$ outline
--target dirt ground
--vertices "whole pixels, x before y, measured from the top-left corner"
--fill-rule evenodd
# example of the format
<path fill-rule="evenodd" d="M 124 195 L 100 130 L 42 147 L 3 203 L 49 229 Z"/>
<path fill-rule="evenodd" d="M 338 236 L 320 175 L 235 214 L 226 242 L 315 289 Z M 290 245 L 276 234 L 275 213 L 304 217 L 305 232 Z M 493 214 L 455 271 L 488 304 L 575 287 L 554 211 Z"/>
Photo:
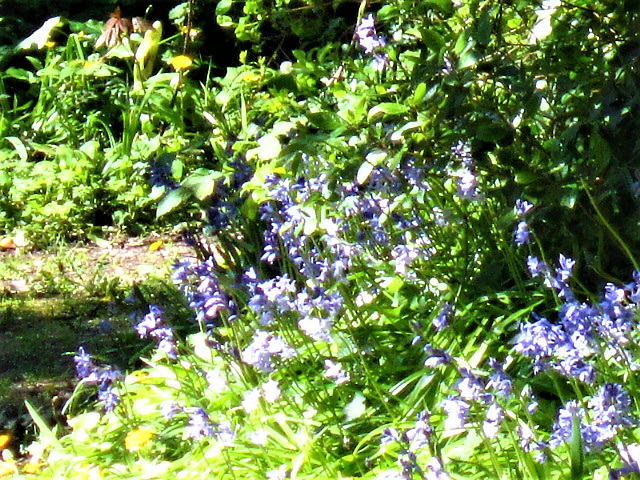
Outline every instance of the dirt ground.
<path fill-rule="evenodd" d="M 158 236 L 130 238 L 84 245 L 68 246 L 57 251 L 28 251 L 24 249 L 0 249 L 0 432 L 13 432 L 17 442 L 26 440 L 34 431 L 24 405 L 25 400 L 30 400 L 50 423 L 58 423 L 60 411 L 71 394 L 76 382 L 72 355 L 81 344 L 97 359 L 126 369 L 144 345 L 132 328 L 146 306 L 126 298 L 133 285 L 145 286 L 152 296 L 161 296 L 172 287 L 169 278 L 172 265 L 179 259 L 195 259 L 195 251 L 178 239 Z"/>

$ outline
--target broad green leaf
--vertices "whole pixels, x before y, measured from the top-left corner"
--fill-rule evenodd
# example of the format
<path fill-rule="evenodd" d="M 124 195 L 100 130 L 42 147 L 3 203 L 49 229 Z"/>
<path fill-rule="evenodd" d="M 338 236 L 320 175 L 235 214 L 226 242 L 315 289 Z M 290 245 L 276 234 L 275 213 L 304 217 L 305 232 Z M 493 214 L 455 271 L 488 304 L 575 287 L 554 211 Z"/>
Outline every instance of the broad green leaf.
<path fill-rule="evenodd" d="M 413 106 L 417 105 L 422 102 L 422 101 L 426 94 L 427 90 L 427 88 L 426 83 L 422 82 L 416 87 L 412 101 Z"/>
<path fill-rule="evenodd" d="M 183 188 L 179 188 L 171 191 L 160 201 L 156 213 L 156 218 L 159 218 L 175 210 L 184 203 L 186 199 L 190 198 L 190 192 Z"/>
<path fill-rule="evenodd" d="M 5 72 L 5 76 L 20 80 L 26 81 L 30 83 L 36 83 L 37 79 L 34 73 L 30 71 L 21 68 L 9 67 Z"/>
<path fill-rule="evenodd" d="M 279 156 L 282 149 L 282 146 L 277 136 L 269 134 L 262 137 L 258 140 L 258 147 L 252 149 L 247 152 L 247 159 L 251 159 L 257 157 L 262 161 L 271 160 Z"/>
<path fill-rule="evenodd" d="M 375 118 L 381 116 L 386 116 L 401 115 L 406 113 L 409 111 L 409 107 L 405 105 L 398 103 L 382 103 L 371 108 L 368 113 L 368 120 L 370 121 Z"/>
<path fill-rule="evenodd" d="M 32 34 L 21 42 L 19 43 L 18 48 L 21 49 L 29 49 L 33 48 L 42 49 L 49 40 L 53 32 L 56 28 L 64 23 L 62 17 L 58 16 L 49 19 L 38 29 Z"/>
<path fill-rule="evenodd" d="M 215 11 L 216 15 L 223 15 L 227 13 L 231 7 L 233 3 L 233 0 L 219 0 L 216 6 L 216 7 Z"/>
<path fill-rule="evenodd" d="M 484 10 L 480 15 L 477 25 L 476 30 L 475 37 L 478 43 L 485 46 L 488 45 L 491 39 L 491 35 L 493 26 L 491 17 L 488 11 Z"/>
<path fill-rule="evenodd" d="M 195 197 L 200 201 L 212 195 L 216 185 L 216 181 L 224 176 L 222 173 L 214 171 L 209 171 L 202 169 L 203 171 L 195 172 L 183 181 L 182 186 L 192 191 Z"/>
<path fill-rule="evenodd" d="M 432 29 L 424 29 L 421 33 L 424 44 L 431 50 L 434 52 L 438 52 L 444 47 L 445 43 L 444 38 L 437 32 Z"/>
<path fill-rule="evenodd" d="M 356 180 L 359 185 L 363 185 L 368 179 L 375 166 L 371 163 L 367 161 L 364 161 L 359 168 L 356 176 Z"/>

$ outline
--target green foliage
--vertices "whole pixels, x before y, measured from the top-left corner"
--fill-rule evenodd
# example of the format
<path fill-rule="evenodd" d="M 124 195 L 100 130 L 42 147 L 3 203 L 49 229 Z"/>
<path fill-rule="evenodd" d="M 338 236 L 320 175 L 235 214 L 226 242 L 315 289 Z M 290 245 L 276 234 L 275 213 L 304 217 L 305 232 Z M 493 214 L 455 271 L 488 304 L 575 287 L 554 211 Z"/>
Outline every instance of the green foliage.
<path fill-rule="evenodd" d="M 33 447 L 33 457 L 47 464 L 42 477 L 67 478 L 80 471 L 98 477 L 335 478 L 392 479 L 430 478 L 443 467 L 454 478 L 581 478 L 632 463 L 637 427 L 623 414 L 600 441 L 588 437 L 610 420 L 599 416 L 598 398 L 620 386 L 634 398 L 638 391 L 630 372 L 637 356 L 636 314 L 638 281 L 621 287 L 637 263 L 638 181 L 632 159 L 637 147 L 634 18 L 629 2 L 588 3 L 388 0 L 340 16 L 344 2 L 220 1 L 215 8 L 219 26 L 232 28 L 242 49 L 237 62 L 215 77 L 207 73 L 198 85 L 187 70 L 134 78 L 135 36 L 99 59 L 75 25 L 65 46 L 50 48 L 34 70 L 9 69 L 3 76 L 34 90 L 7 110 L 3 156 L 6 226 L 27 222 L 43 225 L 49 234 L 77 235 L 96 222 L 91 215 L 108 208 L 116 226 L 147 218 L 157 201 L 156 216 L 190 228 L 205 262 L 197 267 L 178 265 L 176 278 L 196 314 L 199 333 L 173 334 L 144 360 L 147 367 L 98 384 L 87 374 L 76 395 L 99 390 L 108 413 L 72 411 L 69 431 L 54 446 L 45 438 Z M 529 347 L 522 345 L 533 313 L 560 320 L 547 327 L 554 334 Z M 170 16 L 189 31 L 196 2 L 179 4 Z M 143 185 L 150 155 L 165 170 L 151 191 Z M 259 340 L 272 342 L 268 367 L 248 359 Z M 565 332 L 574 311 L 589 318 L 584 330 Z M 513 243 L 513 227 L 518 221 L 531 229 L 530 238 Z M 535 211 L 512 213 L 516 199 L 534 201 Z M 578 261 L 574 266 L 551 267 L 560 252 Z M 460 423 L 450 411 L 463 400 L 468 411 Z M 616 282 L 607 287 L 607 301 L 597 302 L 603 277 Z M 108 108 L 94 112 L 87 104 L 96 93 Z M 501 393 L 496 381 L 508 373 L 512 392 Z M 638 405 L 622 395 L 616 401 L 635 415 Z M 533 254 L 546 263 L 546 270 L 532 271 Z M 36 169 L 47 181 L 27 179 L 27 169 Z M 180 312 L 163 316 L 162 322 L 183 322 Z M 104 399 L 104 388 L 121 399 L 116 406 Z M 164 58 L 179 52 L 171 39 Z M 579 355 L 566 346 L 583 342 Z M 485 395 L 473 398 L 474 381 Z M 279 395 L 267 393 L 277 381 Z M 322 303 L 339 300 L 339 309 Z"/>

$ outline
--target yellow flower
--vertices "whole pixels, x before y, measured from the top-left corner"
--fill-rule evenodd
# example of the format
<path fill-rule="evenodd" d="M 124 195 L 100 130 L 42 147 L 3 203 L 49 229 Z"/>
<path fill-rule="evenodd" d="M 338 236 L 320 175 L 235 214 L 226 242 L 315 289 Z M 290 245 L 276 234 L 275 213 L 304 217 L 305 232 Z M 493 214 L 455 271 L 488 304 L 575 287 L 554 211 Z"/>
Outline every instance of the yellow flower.
<path fill-rule="evenodd" d="M 23 468 L 23 472 L 27 474 L 32 474 L 36 473 L 41 470 L 41 465 L 38 463 L 27 462 L 24 466 Z"/>
<path fill-rule="evenodd" d="M 15 473 L 17 473 L 15 465 L 13 462 L 0 461 L 0 477 L 3 477 L 11 475 Z"/>
<path fill-rule="evenodd" d="M 127 451 L 132 452 L 140 450 L 143 447 L 149 442 L 154 434 L 154 432 L 148 428 L 140 427 L 130 432 L 125 439 L 125 447 Z"/>
<path fill-rule="evenodd" d="M 56 46 L 56 42 L 51 40 L 49 41 L 48 41 L 43 45 L 47 48 L 52 48 Z"/>
<path fill-rule="evenodd" d="M 84 464 L 78 468 L 79 477 L 76 477 L 80 480 L 102 480 L 103 478 L 99 468 L 90 464 Z"/>
<path fill-rule="evenodd" d="M 193 62 L 192 58 L 186 55 L 179 55 L 172 58 L 169 63 L 175 70 L 179 72 L 184 71 L 188 69 L 192 66 Z"/>
<path fill-rule="evenodd" d="M 187 35 L 192 39 L 196 38 L 200 33 L 200 29 L 199 29 L 193 27 L 189 28 L 186 26 L 184 26 L 180 29 L 182 34 L 186 36 Z"/>
<path fill-rule="evenodd" d="M 0 437 L 0 449 L 2 449 L 4 448 L 10 443 L 11 439 L 11 435 L 9 434 L 1 434 Z"/>

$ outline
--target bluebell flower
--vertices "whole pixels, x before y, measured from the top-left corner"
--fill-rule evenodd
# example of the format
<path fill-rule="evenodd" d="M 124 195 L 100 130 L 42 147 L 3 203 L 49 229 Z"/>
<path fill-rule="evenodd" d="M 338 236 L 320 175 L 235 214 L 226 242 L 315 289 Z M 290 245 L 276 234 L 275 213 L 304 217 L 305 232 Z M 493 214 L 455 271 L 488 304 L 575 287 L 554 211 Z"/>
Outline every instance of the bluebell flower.
<path fill-rule="evenodd" d="M 401 449 L 398 455 L 398 463 L 402 470 L 402 477 L 409 480 L 413 478 L 414 472 L 419 475 L 424 477 L 422 473 L 421 469 L 417 463 L 417 458 L 414 452 L 405 449 Z"/>
<path fill-rule="evenodd" d="M 381 445 L 386 445 L 392 443 L 399 442 L 400 438 L 398 431 L 394 428 L 389 427 L 384 430 L 380 440 Z"/>
<path fill-rule="evenodd" d="M 580 432 L 585 452 L 602 450 L 606 443 L 612 441 L 622 429 L 630 427 L 636 424 L 629 413 L 631 402 L 629 395 L 620 385 L 608 383 L 600 387 L 594 396 L 587 403 L 588 412 L 583 408 L 579 407 L 575 401 L 568 402 L 564 407 L 560 409 L 549 442 L 550 447 L 555 448 L 563 441 L 570 441 L 572 433 L 572 420 L 574 416 L 580 421 Z"/>
<path fill-rule="evenodd" d="M 556 279 L 560 282 L 566 282 L 571 277 L 573 269 L 575 265 L 575 260 L 574 260 L 561 254 L 559 256 L 559 267 L 556 271 Z"/>
<path fill-rule="evenodd" d="M 504 418 L 504 414 L 500 405 L 494 402 L 489 407 L 486 412 L 485 419 L 483 423 L 482 428 L 484 434 L 488 439 L 492 439 L 496 436 L 499 431 L 500 426 Z"/>
<path fill-rule="evenodd" d="M 319 341 L 324 341 L 330 343 L 334 342 L 330 332 L 331 330 L 332 324 L 331 320 L 324 318 L 320 318 L 311 316 L 307 316 L 298 321 L 298 327 L 307 335 L 313 339 Z"/>
<path fill-rule="evenodd" d="M 267 332 L 258 330 L 255 335 L 251 344 L 243 350 L 241 357 L 244 362 L 255 367 L 264 372 L 271 373 L 274 369 L 272 357 L 277 356 L 283 359 L 288 359 L 292 358 L 296 355 L 296 351 L 280 338 Z"/>
<path fill-rule="evenodd" d="M 110 386 L 102 389 L 98 392 L 98 400 L 104 403 L 103 407 L 107 411 L 112 411 L 118 403 L 120 398 L 118 394 L 113 387 Z"/>
<path fill-rule="evenodd" d="M 83 379 L 87 378 L 90 376 L 94 369 L 90 355 L 85 351 L 84 347 L 80 346 L 78 349 L 78 353 L 74 356 L 74 361 L 77 373 L 78 378 Z"/>
<path fill-rule="evenodd" d="M 469 415 L 470 408 L 468 403 L 457 397 L 450 394 L 446 399 L 441 402 L 440 405 L 447 415 L 444 424 L 445 430 L 452 430 L 464 428 L 467 419 Z"/>
<path fill-rule="evenodd" d="M 520 324 L 520 333 L 516 339 L 515 350 L 522 355 L 534 358 L 534 372 L 539 372 L 545 365 L 544 361 L 549 358 L 552 357 L 557 347 L 567 341 L 565 333 L 561 327 L 557 325 L 553 325 L 547 320 L 542 318 L 531 324 Z"/>
<path fill-rule="evenodd" d="M 430 412 L 426 411 L 417 413 L 415 426 L 406 430 L 403 434 L 403 439 L 408 445 L 408 450 L 411 452 L 416 453 L 428 445 L 433 434 L 433 428 L 430 422 Z"/>
<path fill-rule="evenodd" d="M 262 384 L 262 392 L 264 400 L 269 403 L 273 403 L 279 400 L 281 396 L 281 392 L 279 384 L 280 383 L 272 379 Z"/>
<path fill-rule="evenodd" d="M 501 364 L 494 358 L 489 358 L 489 366 L 493 369 L 494 373 L 490 377 L 487 387 L 494 389 L 499 396 L 506 399 L 511 396 L 513 386 L 511 378 L 505 373 Z"/>
<path fill-rule="evenodd" d="M 462 198 L 468 200 L 481 200 L 482 198 L 478 192 L 478 178 L 470 168 L 465 168 L 459 176 L 458 183 L 458 195 Z"/>
<path fill-rule="evenodd" d="M 135 328 L 136 332 L 143 338 L 149 337 L 153 338 L 157 341 L 159 350 L 165 353 L 170 359 L 177 359 L 177 353 L 173 330 L 165 325 L 163 319 L 163 312 L 162 308 L 156 305 L 150 305 L 149 312 Z"/>
<path fill-rule="evenodd" d="M 324 360 L 324 366 L 325 370 L 324 375 L 325 377 L 333 380 L 338 385 L 344 384 L 350 382 L 350 376 L 348 372 L 344 370 L 340 363 L 336 363 L 329 359 Z"/>
<path fill-rule="evenodd" d="M 357 37 L 361 47 L 364 49 L 366 54 L 371 54 L 377 49 L 385 46 L 386 42 L 384 38 L 377 35 L 375 27 L 375 21 L 372 14 L 368 14 L 366 17 L 362 18 L 361 22 L 356 28 L 355 34 Z"/>
<path fill-rule="evenodd" d="M 514 240 L 517 245 L 524 245 L 530 243 L 530 233 L 528 227 L 527 221 L 520 221 L 517 225 L 516 229 L 514 233 Z"/>
<path fill-rule="evenodd" d="M 456 159 L 460 160 L 463 166 L 467 167 L 471 167 L 473 164 L 473 159 L 470 146 L 467 142 L 459 141 L 450 149 L 453 155 Z"/>
<path fill-rule="evenodd" d="M 157 328 L 162 324 L 162 319 L 163 311 L 161 307 L 156 305 L 149 305 L 149 313 L 145 315 L 142 321 L 137 324 L 135 328 L 136 331 L 141 338 L 146 338 L 148 334 Z"/>
<path fill-rule="evenodd" d="M 423 477 L 435 480 L 450 480 L 451 477 L 449 475 L 444 469 L 442 462 L 439 458 L 434 456 L 435 457 L 431 457 L 427 463 L 427 469 L 432 473 L 427 477 Z"/>
<path fill-rule="evenodd" d="M 175 414 L 179 412 L 180 408 L 171 400 L 166 400 L 159 405 L 159 409 L 160 413 L 165 419 L 170 420 L 174 418 Z"/>
<path fill-rule="evenodd" d="M 172 178 L 172 166 L 167 160 L 157 160 L 154 158 L 150 158 L 147 172 L 150 184 L 153 186 L 164 187 L 170 190 L 176 189 L 178 187 L 178 183 Z"/>
<path fill-rule="evenodd" d="M 558 412 L 556 420 L 554 424 L 552 433 L 549 440 L 549 446 L 552 448 L 557 448 L 563 441 L 571 443 L 573 435 L 572 428 L 572 424 L 574 417 L 581 425 L 585 415 L 584 409 L 578 406 L 577 401 L 573 400 L 566 403 Z"/>
<path fill-rule="evenodd" d="M 545 275 L 549 273 L 549 268 L 547 264 L 536 257 L 529 255 L 527 259 L 527 266 L 531 275 L 535 278 L 540 275 Z"/>
<path fill-rule="evenodd" d="M 609 480 L 622 480 L 628 478 L 632 478 L 637 477 L 640 473 L 640 467 L 637 462 L 632 462 L 621 467 L 614 469 L 610 469 L 609 474 Z"/>
<path fill-rule="evenodd" d="M 640 303 L 640 271 L 635 271 L 632 273 L 633 281 L 625 286 L 625 288 L 628 292 L 629 298 L 634 304 Z"/>
<path fill-rule="evenodd" d="M 545 463 L 547 458 L 546 450 L 548 446 L 543 442 L 537 440 L 534 432 L 529 425 L 521 421 L 520 424 L 517 428 L 517 432 L 519 436 L 519 444 L 523 451 L 527 453 L 532 452 L 534 453 L 534 459 L 539 463 Z"/>
<path fill-rule="evenodd" d="M 443 303 L 437 316 L 433 319 L 432 324 L 436 330 L 440 331 L 448 326 L 452 316 L 453 312 L 453 306 L 448 303 Z"/>
<path fill-rule="evenodd" d="M 486 393 L 483 381 L 466 368 L 461 368 L 460 371 L 462 378 L 457 382 L 456 387 L 462 399 L 468 402 L 484 402 L 488 399 L 490 395 Z"/>
<path fill-rule="evenodd" d="M 220 315 L 226 314 L 229 321 L 235 319 L 237 313 L 235 305 L 220 287 L 217 277 L 217 267 L 213 256 L 196 265 L 188 261 L 177 263 L 174 267 L 172 279 L 184 295 L 189 305 L 196 313 L 196 321 L 211 329 L 218 325 Z"/>
<path fill-rule="evenodd" d="M 524 217 L 534 206 L 533 204 L 525 200 L 519 199 L 517 200 L 516 201 L 516 215 L 519 217 Z"/>
<path fill-rule="evenodd" d="M 216 436 L 222 445 L 227 446 L 233 445 L 236 435 L 228 421 L 223 421 L 218 424 L 215 431 Z"/>
<path fill-rule="evenodd" d="M 424 362 L 425 367 L 430 368 L 434 368 L 439 365 L 448 364 L 450 363 L 452 359 L 450 355 L 445 351 L 441 349 L 433 348 L 430 344 L 426 344 L 423 350 L 427 353 L 427 357 Z"/>
<path fill-rule="evenodd" d="M 214 434 L 214 426 L 210 423 L 208 415 L 203 409 L 199 408 L 190 416 L 188 424 L 184 430 L 183 435 L 184 439 L 189 438 L 196 440 L 200 440 L 204 437 L 212 437 Z"/>

